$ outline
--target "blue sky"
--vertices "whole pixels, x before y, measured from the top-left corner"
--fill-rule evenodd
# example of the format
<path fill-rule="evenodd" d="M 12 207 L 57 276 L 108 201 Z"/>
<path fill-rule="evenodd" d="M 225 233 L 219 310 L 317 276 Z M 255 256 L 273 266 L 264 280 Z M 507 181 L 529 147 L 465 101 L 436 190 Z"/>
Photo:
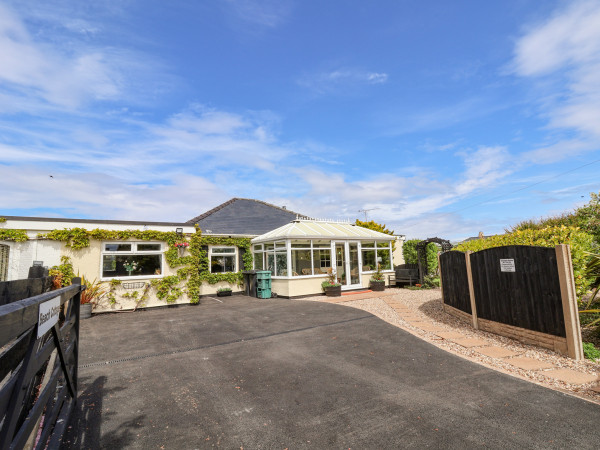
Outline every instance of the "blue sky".
<path fill-rule="evenodd" d="M 257 198 L 306 215 L 323 218 L 364 218 L 363 209 L 373 219 L 410 238 L 438 236 L 453 239 L 500 232 L 520 220 L 556 214 L 587 202 L 590 191 L 599 192 L 600 146 L 600 3 L 596 1 L 560 1 L 506 0 L 501 2 L 461 1 L 251 1 L 31 1 L 0 1 L 0 215 L 185 221 L 233 197 Z"/>

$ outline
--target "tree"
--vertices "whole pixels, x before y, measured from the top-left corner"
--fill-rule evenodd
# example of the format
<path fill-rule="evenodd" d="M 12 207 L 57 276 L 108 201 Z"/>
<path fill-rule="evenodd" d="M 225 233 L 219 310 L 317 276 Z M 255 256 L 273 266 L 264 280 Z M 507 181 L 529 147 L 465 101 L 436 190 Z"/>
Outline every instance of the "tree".
<path fill-rule="evenodd" d="M 355 225 L 383 233 L 394 236 L 394 231 L 387 229 L 385 224 L 379 224 L 372 220 L 370 221 L 361 221 L 357 219 Z M 392 251 L 396 250 L 395 249 L 395 241 L 392 241 Z"/>

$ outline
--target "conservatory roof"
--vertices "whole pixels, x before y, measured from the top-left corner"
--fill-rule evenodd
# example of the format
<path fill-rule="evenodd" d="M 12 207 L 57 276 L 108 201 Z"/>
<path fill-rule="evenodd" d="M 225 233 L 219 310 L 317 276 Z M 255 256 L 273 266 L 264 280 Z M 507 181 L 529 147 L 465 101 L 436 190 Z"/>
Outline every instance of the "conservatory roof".
<path fill-rule="evenodd" d="M 298 219 L 276 229 L 252 239 L 251 243 L 256 243 L 286 239 L 330 239 L 353 240 L 362 240 L 367 239 L 392 241 L 396 237 L 348 223 Z"/>

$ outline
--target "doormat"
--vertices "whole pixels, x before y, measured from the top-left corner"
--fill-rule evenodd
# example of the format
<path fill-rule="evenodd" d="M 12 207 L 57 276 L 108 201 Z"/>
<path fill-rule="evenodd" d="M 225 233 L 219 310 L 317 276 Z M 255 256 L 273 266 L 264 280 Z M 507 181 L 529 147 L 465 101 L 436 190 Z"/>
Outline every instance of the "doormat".
<path fill-rule="evenodd" d="M 371 290 L 361 290 L 363 291 L 357 291 L 347 292 L 340 294 L 343 296 L 348 295 L 352 295 L 361 294 L 374 292 Z"/>

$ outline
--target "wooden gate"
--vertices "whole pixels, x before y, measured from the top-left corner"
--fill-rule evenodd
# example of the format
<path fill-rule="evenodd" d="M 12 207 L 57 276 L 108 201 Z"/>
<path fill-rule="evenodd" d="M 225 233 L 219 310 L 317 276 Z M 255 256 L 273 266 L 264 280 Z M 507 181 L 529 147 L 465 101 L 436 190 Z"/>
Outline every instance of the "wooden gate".
<path fill-rule="evenodd" d="M 0 244 L 0 282 L 7 280 L 9 259 L 10 247 L 5 244 Z"/>
<path fill-rule="evenodd" d="M 0 306 L 0 449 L 29 447 L 38 449 L 59 447 L 61 439 L 77 397 L 77 376 L 79 337 L 79 315 L 81 291 L 86 288 L 81 286 L 81 279 L 75 278 L 71 286 Z"/>

